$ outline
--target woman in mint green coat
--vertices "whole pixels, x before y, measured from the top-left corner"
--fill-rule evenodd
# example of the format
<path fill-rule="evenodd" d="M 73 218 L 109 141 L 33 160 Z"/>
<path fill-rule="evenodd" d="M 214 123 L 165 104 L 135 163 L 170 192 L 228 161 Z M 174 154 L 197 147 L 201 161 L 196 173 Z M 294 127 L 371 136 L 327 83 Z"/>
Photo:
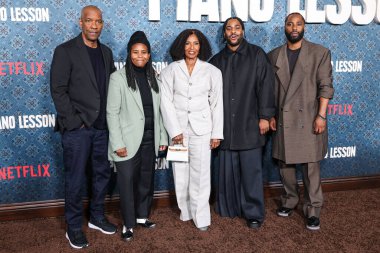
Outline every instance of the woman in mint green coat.
<path fill-rule="evenodd" d="M 163 126 L 159 107 L 160 103 L 160 94 L 150 56 L 150 44 L 143 32 L 137 31 L 132 35 L 128 44 L 128 54 L 125 67 L 111 74 L 107 102 L 107 120 L 109 131 L 109 157 L 116 167 L 120 195 L 121 211 L 124 223 L 122 234 L 122 239 L 128 241 L 133 238 L 133 229 L 137 224 L 147 228 L 154 228 L 156 224 L 148 219 L 152 202 L 154 186 L 154 176 L 155 160 L 159 150 L 165 150 L 167 146 L 167 135 Z"/>

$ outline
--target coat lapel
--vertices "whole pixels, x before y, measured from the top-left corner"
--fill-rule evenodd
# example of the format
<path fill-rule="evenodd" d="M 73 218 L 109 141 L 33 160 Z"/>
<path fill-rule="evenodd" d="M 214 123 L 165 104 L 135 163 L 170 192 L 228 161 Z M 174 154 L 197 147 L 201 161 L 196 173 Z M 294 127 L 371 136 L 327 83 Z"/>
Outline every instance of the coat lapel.
<path fill-rule="evenodd" d="M 294 71 L 291 78 L 287 94 L 285 99 L 285 103 L 291 99 L 293 95 L 294 95 L 301 84 L 305 77 L 306 70 L 307 66 L 308 48 L 308 45 L 306 40 L 302 41 L 302 46 L 295 66 Z"/>
<path fill-rule="evenodd" d="M 159 94 L 158 94 L 152 89 L 150 89 L 151 91 L 152 96 L 153 104 L 154 115 L 159 115 L 159 104 L 160 106 Z"/>
<path fill-rule="evenodd" d="M 286 52 L 287 48 L 286 43 L 280 50 L 276 63 L 276 67 L 277 69 L 276 73 L 278 77 L 281 84 L 281 86 L 285 93 L 287 92 L 290 80 L 290 76 L 289 69 L 288 61 Z"/>
<path fill-rule="evenodd" d="M 185 60 L 183 59 L 184 60 L 180 60 L 179 63 L 180 69 L 184 72 L 188 79 L 189 78 L 191 77 L 188 71 L 188 70 Z M 192 73 L 192 75 L 195 75 L 197 71 L 198 72 L 201 69 L 202 63 L 200 59 L 197 59 L 197 60 L 194 66 Z"/>
<path fill-rule="evenodd" d="M 142 113 L 144 113 L 142 102 L 141 96 L 139 90 L 137 86 L 135 91 L 134 91 L 128 86 L 127 88 L 130 90 L 131 94 Z"/>
<path fill-rule="evenodd" d="M 110 75 L 110 68 L 109 63 L 113 61 L 109 59 L 109 55 L 105 54 L 106 51 L 103 49 L 103 45 L 98 42 L 101 48 L 103 59 L 105 69 L 106 79 L 106 94 L 108 94 L 109 79 Z"/>
<path fill-rule="evenodd" d="M 187 67 L 186 63 L 184 59 L 183 59 L 179 61 L 178 62 L 179 66 L 181 70 L 187 77 L 188 78 L 190 77 Z"/>
<path fill-rule="evenodd" d="M 140 93 L 138 88 L 137 86 L 135 91 L 130 87 L 129 87 L 125 71 L 125 67 L 122 69 L 124 70 L 123 75 L 123 77 L 125 81 L 126 88 L 132 96 L 142 113 L 144 112 L 143 109 L 142 101 Z"/>
<path fill-rule="evenodd" d="M 88 54 L 87 49 L 85 45 L 81 36 L 83 35 L 81 33 L 77 38 L 77 45 L 79 48 L 78 53 L 83 63 L 83 65 L 86 69 L 90 77 L 92 83 L 96 89 L 97 91 L 98 89 L 98 88 L 96 80 L 95 75 L 90 58 Z"/>
<path fill-rule="evenodd" d="M 202 67 L 202 63 L 200 59 L 198 58 L 196 62 L 191 75 L 195 75 Z"/>

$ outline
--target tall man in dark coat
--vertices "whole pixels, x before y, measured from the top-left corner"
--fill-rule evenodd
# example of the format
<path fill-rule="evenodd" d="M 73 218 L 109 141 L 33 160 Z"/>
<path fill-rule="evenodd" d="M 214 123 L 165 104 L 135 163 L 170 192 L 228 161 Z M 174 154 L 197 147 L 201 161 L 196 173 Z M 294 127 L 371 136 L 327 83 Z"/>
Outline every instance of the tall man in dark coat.
<path fill-rule="evenodd" d="M 66 236 L 73 248 L 82 248 L 88 246 L 88 242 L 82 230 L 82 188 L 85 182 L 87 162 L 91 160 L 92 197 L 90 205 L 90 220 L 88 224 L 90 228 L 96 229 L 108 234 L 116 233 L 116 226 L 108 222 L 104 215 L 104 201 L 111 173 L 107 155 L 108 147 L 108 133 L 106 119 L 106 102 L 109 78 L 111 73 L 115 70 L 112 53 L 110 49 L 98 41 L 103 26 L 102 13 L 96 6 L 87 6 L 82 9 L 79 22 L 82 32 L 77 37 L 58 46 L 55 50 L 51 67 L 51 93 L 58 114 L 56 127 L 62 134 L 62 141 L 65 171 L 65 217 L 68 226 Z"/>
<path fill-rule="evenodd" d="M 326 111 L 329 101 L 333 96 L 331 55 L 329 50 L 319 45 L 309 42 L 303 38 L 305 21 L 300 13 L 293 13 L 288 15 L 285 21 L 285 32 L 287 39 L 287 43 L 275 49 L 269 53 L 269 57 L 275 69 L 276 79 L 275 91 L 277 107 L 276 118 L 270 121 L 271 128 L 274 132 L 273 141 L 273 157 L 279 160 L 280 173 L 286 194 L 282 196 L 282 205 L 277 211 L 278 216 L 287 217 L 298 204 L 299 199 L 296 175 L 296 164 L 300 164 L 302 168 L 305 200 L 303 211 L 307 221 L 306 227 L 311 230 L 316 230 L 320 228 L 319 216 L 323 201 L 320 174 L 320 162 L 324 157 L 327 151 L 327 126 Z"/>
<path fill-rule="evenodd" d="M 221 216 L 232 217 L 238 216 L 246 219 L 249 228 L 259 228 L 263 222 L 265 214 L 264 205 L 262 170 L 262 148 L 265 144 L 265 135 L 269 128 L 269 120 L 275 115 L 274 92 L 274 74 L 268 58 L 264 51 L 258 46 L 248 43 L 244 38 L 244 25 L 240 18 L 234 17 L 226 20 L 223 26 L 224 39 L 228 42 L 226 47 L 212 58 L 210 62 L 221 70 L 223 75 L 224 124 L 224 139 L 221 143 L 218 157 L 219 165 L 216 199 L 216 210 Z"/>

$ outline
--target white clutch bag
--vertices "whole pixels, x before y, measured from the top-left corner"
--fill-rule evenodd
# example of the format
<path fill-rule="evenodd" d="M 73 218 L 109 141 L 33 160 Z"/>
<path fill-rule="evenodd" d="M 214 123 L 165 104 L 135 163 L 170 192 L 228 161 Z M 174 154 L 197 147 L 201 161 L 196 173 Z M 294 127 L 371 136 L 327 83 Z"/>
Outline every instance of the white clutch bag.
<path fill-rule="evenodd" d="M 168 161 L 181 162 L 188 162 L 188 147 L 180 146 L 169 146 L 168 149 L 166 160 Z"/>

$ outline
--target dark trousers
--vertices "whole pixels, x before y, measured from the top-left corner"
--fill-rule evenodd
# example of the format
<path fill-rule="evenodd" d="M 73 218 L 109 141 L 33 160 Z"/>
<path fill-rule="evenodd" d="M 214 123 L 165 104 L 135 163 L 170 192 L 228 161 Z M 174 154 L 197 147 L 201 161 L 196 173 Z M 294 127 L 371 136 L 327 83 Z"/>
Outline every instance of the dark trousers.
<path fill-rule="evenodd" d="M 120 196 L 121 212 L 123 218 L 124 224 L 127 228 L 133 228 L 136 224 L 136 218 L 148 218 L 150 211 L 153 197 L 154 183 L 155 152 L 154 147 L 154 135 L 153 130 L 145 130 L 142 142 L 136 154 L 128 160 L 115 163 L 117 170 L 117 176 Z"/>
<path fill-rule="evenodd" d="M 265 212 L 263 188 L 262 169 L 262 148 L 238 151 L 228 150 L 220 150 L 218 159 L 220 159 L 218 173 L 216 212 L 222 216 L 231 217 L 239 216 L 248 219 L 257 219 L 261 224 L 264 220 Z"/>
<path fill-rule="evenodd" d="M 81 229 L 83 208 L 82 201 L 82 191 L 86 181 L 86 170 L 88 161 L 91 161 L 91 179 L 92 183 L 90 209 L 90 219 L 102 219 L 104 216 L 104 201 L 109 181 L 111 175 L 111 171 L 108 160 L 108 130 L 100 130 L 93 128 L 84 128 L 86 127 L 69 131 L 65 131 L 62 136 L 63 153 L 65 170 L 65 216 L 69 229 L 76 230 Z"/>

